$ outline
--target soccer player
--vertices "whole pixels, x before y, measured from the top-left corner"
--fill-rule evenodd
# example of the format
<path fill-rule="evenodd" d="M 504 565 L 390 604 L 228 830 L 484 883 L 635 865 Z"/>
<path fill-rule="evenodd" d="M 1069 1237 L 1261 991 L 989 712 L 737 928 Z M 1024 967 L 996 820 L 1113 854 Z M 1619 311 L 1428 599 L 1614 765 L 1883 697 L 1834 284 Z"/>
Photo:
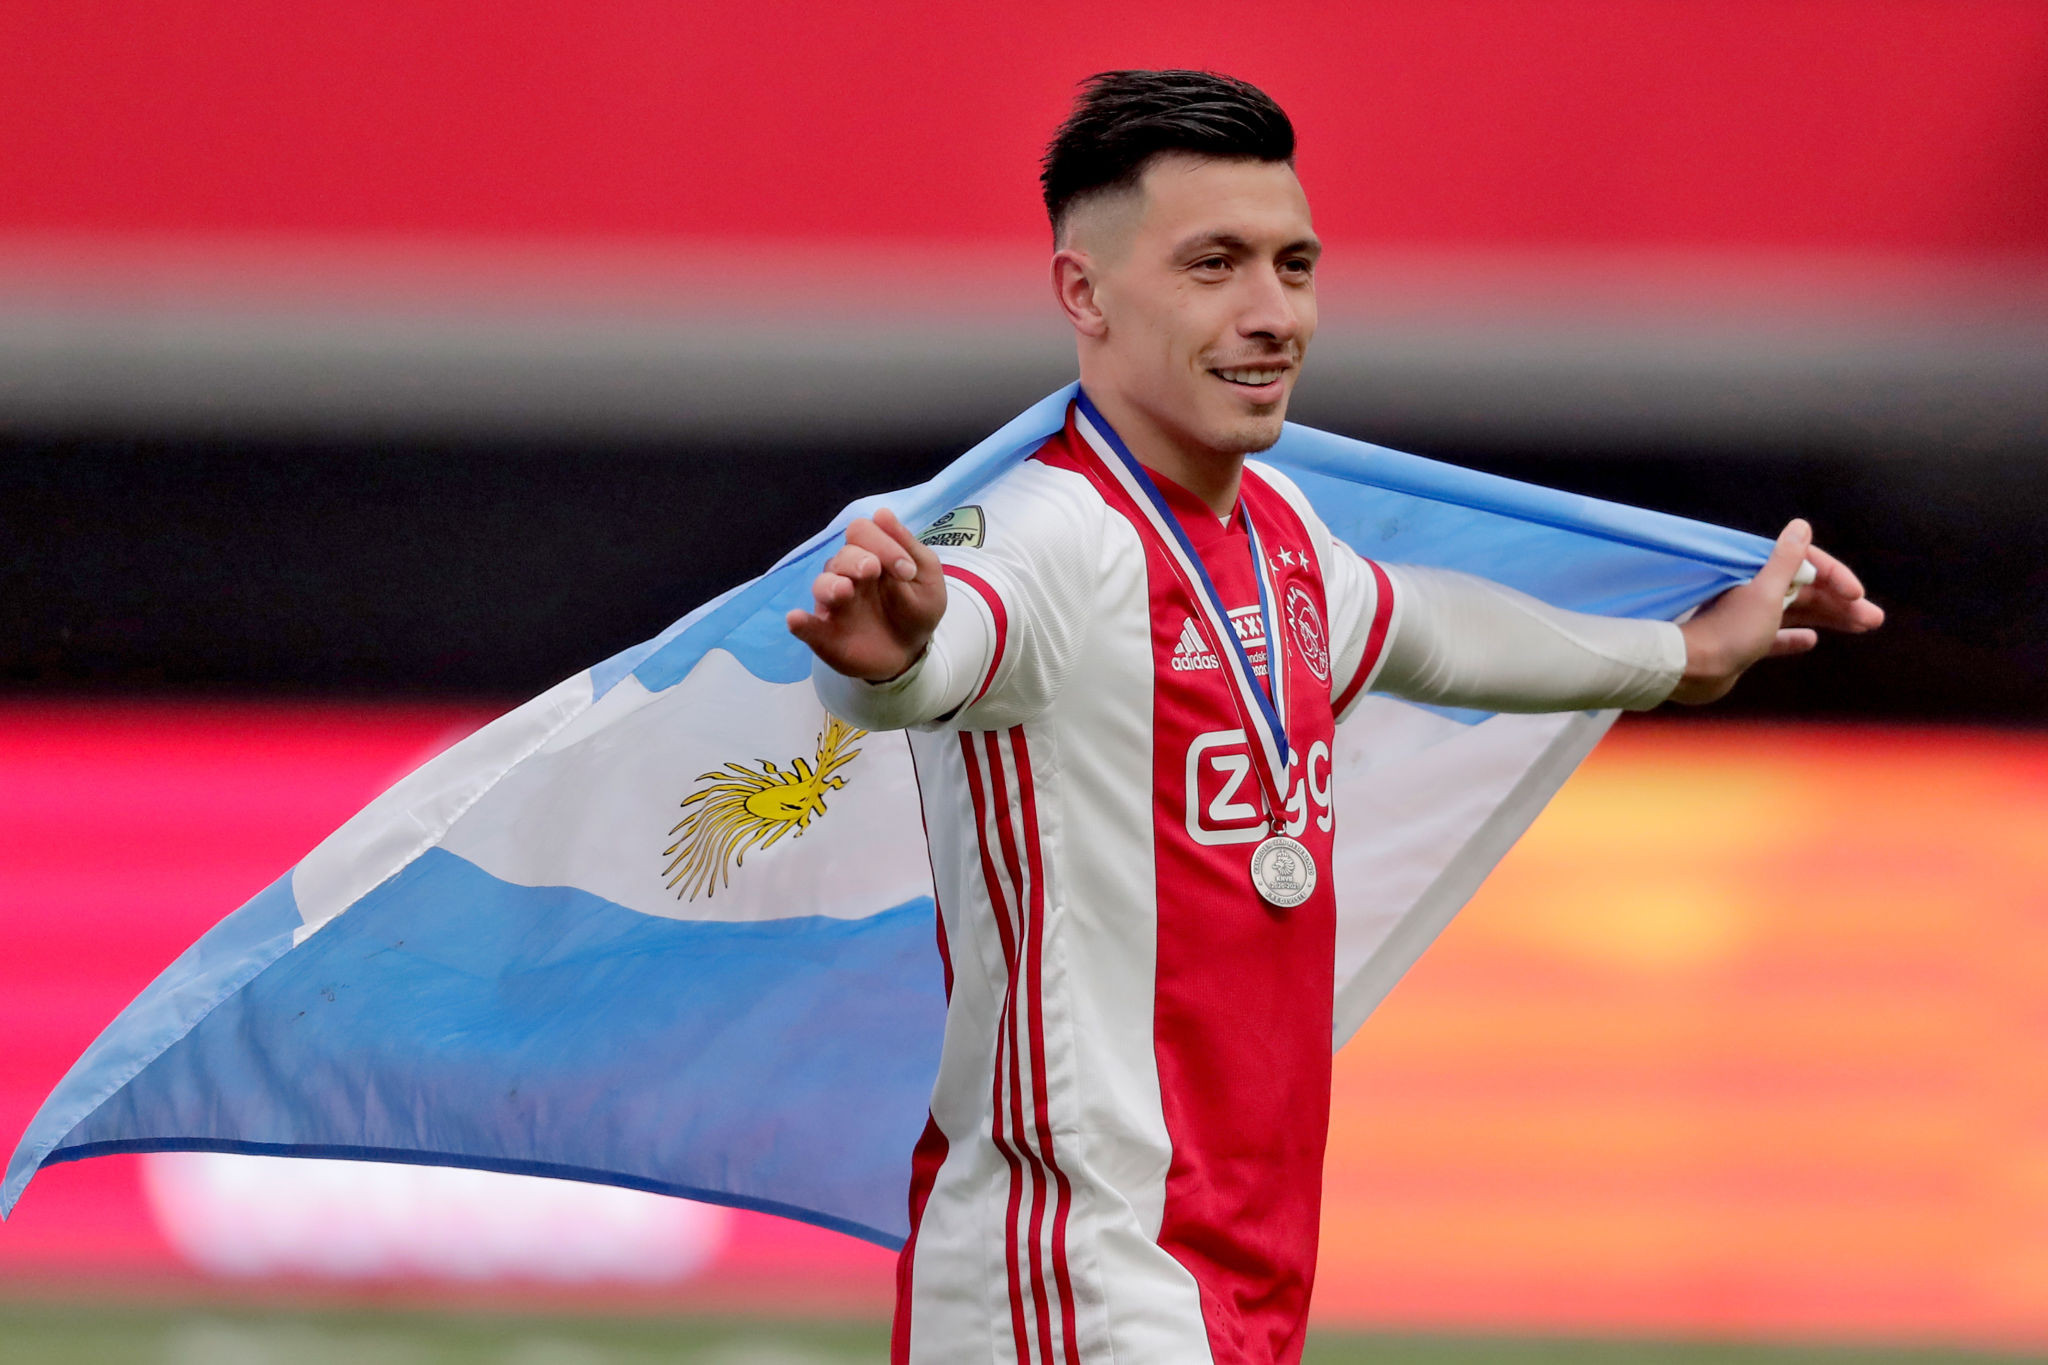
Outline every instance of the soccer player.
<path fill-rule="evenodd" d="M 1315 324 L 1316 240 L 1284 112 L 1252 86 L 1205 73 L 1128 71 L 1095 76 L 1048 149 L 1041 178 L 1055 241 L 1051 283 L 1077 338 L 1081 389 L 1062 431 L 980 498 L 919 538 L 886 511 L 856 522 L 788 627 L 815 651 L 815 685 L 830 712 L 867 729 L 908 728 L 925 807 L 949 1002 L 941 1069 L 913 1164 L 910 1238 L 899 1259 L 895 1362 L 1150 1365 L 1298 1360 L 1313 1277 L 1330 1084 L 1335 930 L 1331 849 L 1344 832 L 1329 802 L 1332 731 L 1365 691 L 1499 711 L 1576 710 L 1716 699 L 1759 658 L 1812 648 L 1815 628 L 1867 631 L 1883 619 L 1852 574 L 1791 523 L 1760 573 L 1680 625 L 1575 615 L 1467 575 L 1369 562 L 1332 537 L 1295 486 L 1249 456 L 1274 444 Z M 1818 572 L 1788 612 L 1785 602 L 1802 559 Z"/>

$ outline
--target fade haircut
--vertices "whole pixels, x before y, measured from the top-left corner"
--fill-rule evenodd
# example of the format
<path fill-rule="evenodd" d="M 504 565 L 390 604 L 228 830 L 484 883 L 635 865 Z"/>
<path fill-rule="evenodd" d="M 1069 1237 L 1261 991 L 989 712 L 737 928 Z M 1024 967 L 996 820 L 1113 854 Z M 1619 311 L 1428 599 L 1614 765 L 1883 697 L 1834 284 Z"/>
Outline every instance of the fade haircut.
<path fill-rule="evenodd" d="M 1041 179 L 1044 202 L 1057 245 L 1075 203 L 1100 195 L 1135 188 L 1149 164 L 1159 155 L 1180 152 L 1209 157 L 1293 163 L 1296 136 L 1287 115 L 1269 96 L 1246 82 L 1215 73 L 1190 70 L 1121 70 L 1099 73 L 1084 80 L 1075 107 L 1056 132 L 1043 157 Z"/>

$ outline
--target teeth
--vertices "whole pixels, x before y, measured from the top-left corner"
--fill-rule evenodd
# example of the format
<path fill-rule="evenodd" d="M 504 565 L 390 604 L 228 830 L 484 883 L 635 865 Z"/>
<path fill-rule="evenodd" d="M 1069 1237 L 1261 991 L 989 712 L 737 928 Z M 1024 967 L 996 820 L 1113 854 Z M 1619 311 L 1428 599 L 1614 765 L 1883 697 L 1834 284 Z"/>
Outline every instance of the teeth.
<path fill-rule="evenodd" d="M 1216 371 L 1223 377 L 1232 382 L 1250 385 L 1261 385 L 1275 381 L 1281 377 L 1284 371 L 1277 369 L 1237 369 Z"/>

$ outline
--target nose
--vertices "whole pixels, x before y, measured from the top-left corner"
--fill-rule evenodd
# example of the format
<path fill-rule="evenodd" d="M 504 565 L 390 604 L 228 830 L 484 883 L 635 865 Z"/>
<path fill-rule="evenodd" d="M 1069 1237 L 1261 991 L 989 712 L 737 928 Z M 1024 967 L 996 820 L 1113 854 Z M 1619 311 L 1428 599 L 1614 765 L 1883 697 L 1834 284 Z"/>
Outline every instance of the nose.
<path fill-rule="evenodd" d="M 1300 288 L 1284 282 L 1274 267 L 1244 271 L 1240 277 L 1247 292 L 1238 321 L 1238 333 L 1248 339 L 1263 339 L 1286 344 L 1300 339 L 1304 328 L 1303 305 Z"/>

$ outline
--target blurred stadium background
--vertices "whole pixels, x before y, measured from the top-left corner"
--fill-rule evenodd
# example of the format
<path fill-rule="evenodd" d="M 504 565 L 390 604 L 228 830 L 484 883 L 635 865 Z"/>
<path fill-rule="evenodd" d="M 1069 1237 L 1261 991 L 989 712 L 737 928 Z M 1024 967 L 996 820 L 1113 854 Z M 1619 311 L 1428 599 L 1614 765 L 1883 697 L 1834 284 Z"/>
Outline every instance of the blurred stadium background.
<path fill-rule="evenodd" d="M 184 945 L 436 746 L 766 565 L 853 494 L 916 481 L 1070 372 L 1071 351 L 1044 297 L 1034 158 L 1080 75 L 1118 65 L 1208 65 L 1260 82 L 1294 114 L 1326 258 L 1322 325 L 1296 415 L 1351 434 L 1528 479 L 1767 532 L 1803 513 L 1893 614 L 1886 632 L 1756 676 L 1719 709 L 1624 723 L 1339 1062 L 1314 1360 L 1850 1360 L 2048 1352 L 2048 454 L 2048 6 L 2033 0 L 1421 0 L 1263 8 L 1157 0 L 1031 6 L 365 3 L 347 7 L 14 1 L 0 9 L 0 1123 L 8 1144 L 93 1033 Z M 606 1190 L 397 1168 L 168 1156 L 93 1161 L 45 1173 L 0 1234 L 0 1350 L 8 1359 L 714 1361 L 879 1361 L 891 1258 L 871 1247 L 781 1221 Z"/>

